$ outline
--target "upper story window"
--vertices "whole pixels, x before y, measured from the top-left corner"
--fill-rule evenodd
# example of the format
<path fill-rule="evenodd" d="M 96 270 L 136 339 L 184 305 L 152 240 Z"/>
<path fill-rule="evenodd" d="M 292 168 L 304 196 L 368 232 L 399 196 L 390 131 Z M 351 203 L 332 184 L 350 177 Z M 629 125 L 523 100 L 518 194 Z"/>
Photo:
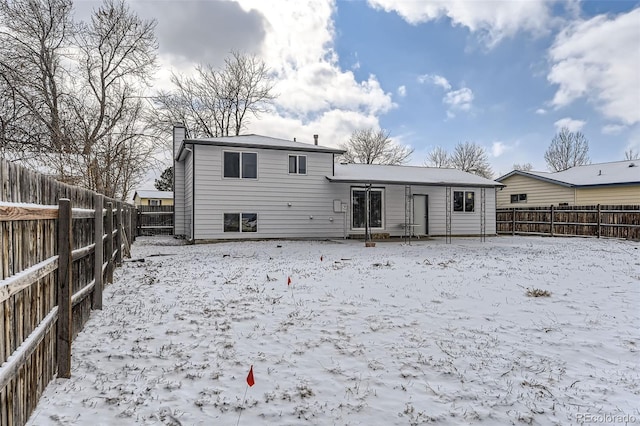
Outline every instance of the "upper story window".
<path fill-rule="evenodd" d="M 161 204 L 161 200 L 157 199 L 150 199 L 149 201 L 149 205 L 152 206 L 160 206 Z"/>
<path fill-rule="evenodd" d="M 289 174 L 296 174 L 307 175 L 307 155 L 289 155 Z"/>
<path fill-rule="evenodd" d="M 227 178 L 257 179 L 257 153 L 247 152 L 240 152 L 224 151 L 224 169 L 223 176 Z"/>
<path fill-rule="evenodd" d="M 475 206 L 475 192 L 471 191 L 454 191 L 453 198 L 453 208 L 454 212 L 474 212 Z"/>
<path fill-rule="evenodd" d="M 511 203 L 523 203 L 527 202 L 527 194 L 512 194 L 510 197 Z"/>

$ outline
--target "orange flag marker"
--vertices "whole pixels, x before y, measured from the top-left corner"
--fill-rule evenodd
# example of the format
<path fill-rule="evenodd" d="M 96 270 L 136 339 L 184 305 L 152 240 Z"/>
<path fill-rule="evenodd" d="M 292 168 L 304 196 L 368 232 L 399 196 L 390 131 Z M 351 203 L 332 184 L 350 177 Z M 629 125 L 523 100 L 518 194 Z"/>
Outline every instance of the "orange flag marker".
<path fill-rule="evenodd" d="M 291 283 L 292 282 L 290 277 L 288 277 L 288 282 L 287 280 L 288 287 Z"/>
<path fill-rule="evenodd" d="M 248 375 L 246 379 L 248 386 L 251 387 L 255 384 L 254 376 L 253 371 L 253 365 L 251 365 Z"/>

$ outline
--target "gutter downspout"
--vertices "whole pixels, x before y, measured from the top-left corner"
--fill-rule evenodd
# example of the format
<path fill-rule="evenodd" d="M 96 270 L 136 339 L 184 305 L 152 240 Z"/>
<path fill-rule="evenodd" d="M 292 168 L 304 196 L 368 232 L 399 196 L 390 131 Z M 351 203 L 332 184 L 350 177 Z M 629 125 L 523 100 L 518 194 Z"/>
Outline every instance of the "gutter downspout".
<path fill-rule="evenodd" d="M 195 228 L 196 206 L 196 176 L 195 153 L 195 145 L 191 144 L 192 168 L 192 209 L 191 232 L 191 238 L 192 242 L 195 242 L 195 232 L 196 226 Z"/>

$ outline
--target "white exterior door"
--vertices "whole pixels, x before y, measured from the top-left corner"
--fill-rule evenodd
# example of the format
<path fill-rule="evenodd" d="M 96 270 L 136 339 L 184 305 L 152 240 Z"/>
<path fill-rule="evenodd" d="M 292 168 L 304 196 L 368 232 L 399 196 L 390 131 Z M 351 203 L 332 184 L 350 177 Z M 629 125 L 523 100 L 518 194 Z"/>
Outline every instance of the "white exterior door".
<path fill-rule="evenodd" d="M 414 195 L 413 213 L 414 217 L 414 234 L 419 236 L 422 235 L 428 235 L 428 195 Z"/>

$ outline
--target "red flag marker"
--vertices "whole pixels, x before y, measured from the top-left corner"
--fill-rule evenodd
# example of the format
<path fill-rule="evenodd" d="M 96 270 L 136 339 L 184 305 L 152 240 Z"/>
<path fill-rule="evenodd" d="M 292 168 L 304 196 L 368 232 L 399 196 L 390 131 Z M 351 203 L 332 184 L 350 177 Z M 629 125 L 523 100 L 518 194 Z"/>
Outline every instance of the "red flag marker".
<path fill-rule="evenodd" d="M 291 283 L 292 282 L 290 277 L 288 277 L 288 282 L 287 280 L 288 287 Z"/>
<path fill-rule="evenodd" d="M 253 371 L 253 366 L 251 365 L 248 375 L 246 379 L 248 386 L 251 387 L 255 384 L 254 376 Z"/>
<path fill-rule="evenodd" d="M 321 254 L 320 260 L 323 261 L 323 257 Z"/>

